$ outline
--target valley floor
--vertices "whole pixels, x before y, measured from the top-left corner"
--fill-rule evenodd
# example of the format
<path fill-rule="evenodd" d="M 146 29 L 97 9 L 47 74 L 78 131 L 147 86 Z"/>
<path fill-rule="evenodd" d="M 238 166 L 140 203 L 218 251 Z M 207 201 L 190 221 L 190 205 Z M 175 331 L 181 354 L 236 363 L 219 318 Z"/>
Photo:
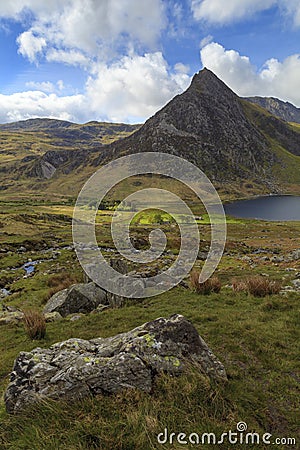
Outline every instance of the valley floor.
<path fill-rule="evenodd" d="M 197 433 L 214 432 L 218 436 L 235 428 L 239 421 L 247 422 L 248 430 L 272 434 L 272 438 L 296 438 L 299 444 L 299 384 L 300 376 L 298 360 L 299 330 L 299 304 L 300 292 L 292 282 L 300 278 L 300 222 L 275 223 L 250 220 L 229 219 L 226 249 L 216 273 L 223 285 L 220 293 L 200 295 L 185 287 L 179 286 L 159 296 L 142 300 L 130 300 L 123 308 L 106 310 L 100 313 L 84 315 L 74 322 L 67 318 L 47 324 L 46 338 L 32 342 L 26 334 L 22 322 L 3 323 L 0 310 L 0 390 L 5 391 L 14 360 L 20 351 L 29 351 L 36 347 L 48 347 L 53 343 L 73 337 L 87 339 L 110 336 L 126 331 L 155 318 L 178 313 L 190 320 L 215 354 L 225 366 L 229 381 L 223 386 L 212 383 L 201 374 L 193 372 L 178 378 L 164 376 L 157 378 L 153 394 L 127 391 L 115 396 L 102 396 L 71 404 L 52 402 L 40 405 L 17 417 L 6 414 L 3 399 L 0 405 L 0 449 L 50 450 L 63 448 L 67 450 L 84 449 L 125 449 L 193 448 L 174 443 L 161 445 L 157 441 L 157 435 L 167 428 L 170 432 Z M 83 281 L 83 273 L 73 249 L 71 231 L 72 205 L 36 202 L 2 201 L 0 219 L 0 304 L 13 309 L 42 309 L 53 292 L 70 284 Z M 231 285 L 233 278 L 242 280 L 253 274 L 280 281 L 285 291 L 275 295 L 260 298 L 241 292 L 233 292 Z M 102 211 L 98 216 L 97 236 L 109 259 L 113 245 L 109 231 L 112 211 Z M 169 239 L 168 251 L 161 260 L 147 270 L 155 270 L 173 261 L 178 253 L 177 229 L 163 224 Z M 209 245 L 210 227 L 205 218 L 199 224 L 202 246 L 195 266 L 201 268 Z M 142 221 L 131 229 L 137 242 L 143 242 L 152 225 Z M 216 444 L 215 449 L 248 448 L 242 444 L 224 446 Z M 273 449 L 297 448 L 297 446 L 274 443 Z M 33 269 L 26 272 L 26 262 Z M 263 444 L 253 448 L 269 448 Z M 207 443 L 203 448 L 213 447 Z"/>

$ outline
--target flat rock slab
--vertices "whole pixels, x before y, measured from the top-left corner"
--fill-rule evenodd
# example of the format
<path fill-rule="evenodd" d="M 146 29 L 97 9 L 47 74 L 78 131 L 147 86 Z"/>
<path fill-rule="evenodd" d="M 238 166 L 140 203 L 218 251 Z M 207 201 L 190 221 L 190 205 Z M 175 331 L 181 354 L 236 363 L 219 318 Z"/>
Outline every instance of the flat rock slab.
<path fill-rule="evenodd" d="M 227 380 L 226 372 L 222 364 L 211 351 L 192 324 L 181 315 L 174 315 L 169 318 L 159 318 L 136 328 L 131 331 L 108 338 L 98 338 L 90 340 L 72 339 L 52 345 L 49 349 L 36 348 L 30 352 L 21 352 L 15 361 L 9 384 L 5 394 L 5 400 L 6 408 L 9 413 L 17 413 L 23 410 L 26 405 L 31 404 L 41 399 L 77 399 L 102 393 L 115 393 L 125 388 L 136 388 L 146 392 L 151 392 L 156 374 L 163 372 L 178 375 L 191 363 L 212 379 L 223 381 Z"/>

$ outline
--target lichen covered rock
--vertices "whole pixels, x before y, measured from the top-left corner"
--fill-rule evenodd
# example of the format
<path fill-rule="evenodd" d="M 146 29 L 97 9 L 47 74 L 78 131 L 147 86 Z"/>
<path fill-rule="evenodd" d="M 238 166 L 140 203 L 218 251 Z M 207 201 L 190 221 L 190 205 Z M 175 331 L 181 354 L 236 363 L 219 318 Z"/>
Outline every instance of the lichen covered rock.
<path fill-rule="evenodd" d="M 5 394 L 5 400 L 6 408 L 9 413 L 17 413 L 23 410 L 25 406 L 41 399 L 77 399 L 91 395 L 96 395 L 102 393 L 114 393 L 126 388 L 136 388 L 146 392 L 151 392 L 155 376 L 162 372 L 178 375 L 191 364 L 195 365 L 199 370 L 214 380 L 224 381 L 227 379 L 225 369 L 221 363 L 211 351 L 192 324 L 180 315 L 173 315 L 169 319 L 161 318 L 149 322 L 130 331 L 110 338 L 98 338 L 90 340 L 72 339 L 52 345 L 49 349 L 36 348 L 30 352 L 21 352 L 15 361 L 9 384 Z"/>

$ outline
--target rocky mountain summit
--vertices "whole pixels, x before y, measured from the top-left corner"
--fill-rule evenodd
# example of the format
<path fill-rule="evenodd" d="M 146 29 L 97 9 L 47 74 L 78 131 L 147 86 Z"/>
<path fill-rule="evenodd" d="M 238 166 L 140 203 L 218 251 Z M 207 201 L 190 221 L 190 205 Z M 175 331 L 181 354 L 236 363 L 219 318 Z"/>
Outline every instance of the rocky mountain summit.
<path fill-rule="evenodd" d="M 36 348 L 30 352 L 22 352 L 16 359 L 5 396 L 6 410 L 11 413 L 18 413 L 28 405 L 42 399 L 78 399 L 103 393 L 115 393 L 123 389 L 133 388 L 151 392 L 156 375 L 163 372 L 175 375 L 179 375 L 191 364 L 195 365 L 205 375 L 218 381 L 227 381 L 226 371 L 222 364 L 211 351 L 192 324 L 180 315 L 174 315 L 169 318 L 159 318 L 136 328 L 131 331 L 108 338 L 97 338 L 89 341 L 80 339 L 72 339 L 52 345 L 49 349 Z"/>
<path fill-rule="evenodd" d="M 294 105 L 288 102 L 283 101 L 273 97 L 262 97 L 257 96 L 253 97 L 248 97 L 245 99 L 264 108 L 270 112 L 273 115 L 287 122 L 291 122 L 300 123 L 300 108 L 295 107 Z"/>
<path fill-rule="evenodd" d="M 275 162 L 277 158 L 269 148 L 266 138 L 248 118 L 239 97 L 210 71 L 205 69 L 195 75 L 189 88 L 182 94 L 175 97 L 161 110 L 148 120 L 138 131 L 128 138 L 107 147 L 93 162 L 95 166 L 101 164 L 104 157 L 124 153 L 133 153 L 147 151 L 159 151 L 173 154 L 186 158 L 198 166 L 214 181 L 228 181 L 237 178 L 250 178 L 254 175 L 265 178 L 270 175 L 270 168 Z"/>

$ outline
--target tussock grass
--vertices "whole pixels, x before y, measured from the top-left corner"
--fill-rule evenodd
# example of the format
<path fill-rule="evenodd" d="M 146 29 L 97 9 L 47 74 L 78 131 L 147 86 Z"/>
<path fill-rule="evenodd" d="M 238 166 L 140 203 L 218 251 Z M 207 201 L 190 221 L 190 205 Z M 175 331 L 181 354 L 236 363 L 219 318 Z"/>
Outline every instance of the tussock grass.
<path fill-rule="evenodd" d="M 45 337 L 46 331 L 46 323 L 45 318 L 42 313 L 36 310 L 26 310 L 28 311 L 24 311 L 24 317 L 23 319 L 26 332 L 30 339 L 35 340 L 43 339 Z"/>
<path fill-rule="evenodd" d="M 232 279 L 232 285 L 234 292 L 247 292 L 255 297 L 264 297 L 268 295 L 278 294 L 280 291 L 282 286 L 280 282 L 273 280 L 269 280 L 268 278 L 257 275 L 247 277 L 245 280 L 240 280 Z"/>
<path fill-rule="evenodd" d="M 219 293 L 221 289 L 221 283 L 218 277 L 214 276 L 202 283 L 199 282 L 199 278 L 200 272 L 195 270 L 194 269 L 191 273 L 190 278 L 190 283 L 192 288 L 197 294 L 201 294 L 206 295 L 213 293 Z"/>

